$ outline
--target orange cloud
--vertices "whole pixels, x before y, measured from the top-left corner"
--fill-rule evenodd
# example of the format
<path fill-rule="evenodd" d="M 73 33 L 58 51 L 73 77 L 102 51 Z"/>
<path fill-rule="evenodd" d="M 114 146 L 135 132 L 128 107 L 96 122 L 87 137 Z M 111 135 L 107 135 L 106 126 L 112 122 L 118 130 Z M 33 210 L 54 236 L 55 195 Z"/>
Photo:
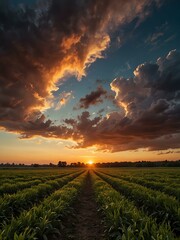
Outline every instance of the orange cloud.
<path fill-rule="evenodd" d="M 61 107 L 66 105 L 71 98 L 72 96 L 72 91 L 70 92 L 63 92 L 59 95 L 58 99 L 59 97 L 59 100 L 57 104 L 56 105 L 55 110 L 59 110 Z"/>
<path fill-rule="evenodd" d="M 107 49 L 110 43 L 110 35 L 117 27 L 129 22 L 138 17 L 142 18 L 147 15 L 146 9 L 152 4 L 158 2 L 158 0 L 130 0 L 126 1 L 122 0 L 96 0 L 88 1 L 52 0 L 32 7 L 30 12 L 28 7 L 24 6 L 23 11 L 10 6 L 6 5 L 1 10 L 1 35 L 0 40 L 2 48 L 0 59 L 1 70 L 0 75 L 0 126 L 9 131 L 22 133 L 22 137 L 31 137 L 35 135 L 41 135 L 45 137 L 66 138 L 72 138 L 77 139 L 84 135 L 84 124 L 76 125 L 78 130 L 74 132 L 65 125 L 59 126 L 55 126 L 51 120 L 45 118 L 41 111 L 48 108 L 51 104 L 53 96 L 52 92 L 58 90 L 57 83 L 67 74 L 73 74 L 79 79 L 86 74 L 86 69 L 98 58 L 103 58 L 103 51 Z M 100 119 L 95 119 L 91 123 L 85 115 L 86 122 L 93 129 Z M 65 102 L 64 97 L 61 106 Z"/>

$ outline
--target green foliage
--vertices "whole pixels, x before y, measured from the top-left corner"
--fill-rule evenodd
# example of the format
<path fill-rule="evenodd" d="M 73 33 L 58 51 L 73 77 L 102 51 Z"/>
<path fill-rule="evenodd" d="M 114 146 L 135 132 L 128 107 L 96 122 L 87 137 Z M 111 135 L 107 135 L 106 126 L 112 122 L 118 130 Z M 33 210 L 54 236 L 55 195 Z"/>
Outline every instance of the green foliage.
<path fill-rule="evenodd" d="M 87 172 L 80 175 L 80 173 L 71 174 L 71 176 L 66 177 L 66 185 L 60 189 L 51 194 L 49 197 L 45 198 L 43 202 L 37 206 L 32 207 L 29 211 L 23 211 L 18 218 L 13 218 L 9 224 L 4 224 L 3 229 L 0 234 L 1 238 L 4 240 L 22 239 L 26 240 L 35 239 L 43 240 L 48 239 L 48 236 L 53 233 L 58 234 L 61 225 L 61 221 L 64 216 L 68 213 L 68 210 L 74 201 L 77 197 L 82 186 Z M 81 175 L 78 177 L 76 176 Z"/>
<path fill-rule="evenodd" d="M 113 186 L 114 188 L 129 199 L 133 201 L 136 205 L 136 206 L 155 218 L 156 218 L 158 223 L 165 223 L 169 224 L 170 223 L 172 229 L 178 236 L 180 233 L 180 206 L 178 201 L 173 197 L 167 195 L 161 192 L 153 190 L 135 183 L 129 182 L 122 179 L 115 178 L 110 176 L 109 175 L 98 172 L 97 174 L 103 179 Z"/>
<path fill-rule="evenodd" d="M 180 199 L 180 179 L 175 183 L 173 182 L 177 179 L 171 179 L 173 178 L 168 179 L 167 176 L 163 176 L 163 178 L 162 179 L 159 175 L 151 176 L 148 178 L 147 178 L 144 176 L 136 176 L 131 175 L 129 176 L 123 175 L 117 172 L 115 174 L 115 172 L 111 170 L 112 171 L 108 171 L 108 175 L 115 177 L 135 183 L 139 184 L 152 189 L 161 191 L 169 195 L 170 196 L 175 196 L 179 201 Z M 106 171 L 105 172 L 106 174 Z"/>
<path fill-rule="evenodd" d="M 114 189 L 107 183 L 94 174 L 93 173 L 94 187 L 95 191 L 96 199 L 102 211 L 105 215 L 105 220 L 107 227 L 108 232 L 107 233 L 109 239 L 118 240 L 116 239 L 131 240 L 150 240 L 154 239 L 159 240 L 170 240 L 174 239 L 173 233 L 172 233 L 169 225 L 164 223 L 158 225 L 153 217 L 149 217 L 141 211 L 135 206 L 133 202 L 131 202 Z"/>
<path fill-rule="evenodd" d="M 11 218 L 19 215 L 23 210 L 30 209 L 34 204 L 38 204 L 41 200 L 49 195 L 79 175 L 82 171 L 78 171 L 80 172 L 72 173 L 64 177 L 60 177 L 55 180 L 50 180 L 45 183 L 42 183 L 29 189 L 25 189 L 15 194 L 9 195 L 4 195 L 4 197 L 0 198 L 0 223 L 1 221 L 0 228 L 1 228 L 4 223 L 8 222 Z"/>
<path fill-rule="evenodd" d="M 23 176 L 20 178 L 16 178 L 12 180 L 8 179 L 4 179 L 4 181 L 1 180 L 0 192 L 0 196 L 2 196 L 5 194 L 12 194 L 22 190 L 26 188 L 29 188 L 39 184 L 48 180 L 55 180 L 62 177 L 69 175 L 69 174 L 74 172 L 69 171 L 68 173 L 62 173 L 61 175 L 57 174 L 59 175 L 56 174 L 52 176 L 47 176 L 37 177 L 33 176 L 29 178 L 27 178 L 24 176 Z M 5 183 L 3 182 L 6 181 Z"/>
<path fill-rule="evenodd" d="M 176 169 L 158 169 L 153 170 L 145 169 L 119 169 L 100 169 L 96 170 L 96 174 L 91 172 L 93 179 L 93 185 L 95 193 L 95 197 L 101 211 L 104 216 L 104 223 L 106 226 L 106 233 L 107 239 L 114 240 L 178 240 L 180 229 L 180 209 L 179 204 L 180 178 Z M 73 204 L 82 188 L 86 174 L 82 171 L 70 169 L 56 170 L 39 170 L 25 170 L 1 171 L 0 180 L 0 240 L 46 240 L 50 239 L 54 233 L 60 239 L 60 234 L 63 228 L 63 221 L 64 217 L 69 215 Z"/>

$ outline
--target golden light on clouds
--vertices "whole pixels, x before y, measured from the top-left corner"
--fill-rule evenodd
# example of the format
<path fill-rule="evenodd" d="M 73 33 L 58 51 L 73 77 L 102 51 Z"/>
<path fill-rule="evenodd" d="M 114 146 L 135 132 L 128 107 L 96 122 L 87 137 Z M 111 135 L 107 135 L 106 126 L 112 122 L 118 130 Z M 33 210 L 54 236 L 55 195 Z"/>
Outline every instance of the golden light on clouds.
<path fill-rule="evenodd" d="M 139 45 L 131 46 L 132 39 L 136 34 L 129 34 L 130 28 L 134 26 L 134 31 L 145 18 L 151 14 L 151 10 L 158 4 L 160 0 L 132 0 L 128 1 L 116 0 L 72 1 L 70 5 L 66 0 L 59 1 L 47 0 L 48 5 L 43 7 L 33 5 L 29 13 L 29 7 L 24 4 L 22 12 L 17 3 L 13 7 L 3 4 L 2 11 L 5 15 L 1 22 L 2 48 L 0 62 L 1 69 L 0 76 L 0 97 L 1 101 L 0 114 L 1 153 L 3 161 L 12 161 L 16 160 L 29 161 L 42 161 L 47 162 L 51 159 L 58 160 L 76 161 L 80 160 L 93 166 L 93 162 L 117 160 L 132 160 L 149 159 L 142 149 L 149 151 L 150 158 L 166 158 L 170 153 L 177 154 L 180 140 L 179 103 L 178 98 L 180 89 L 177 76 L 180 66 L 180 53 L 176 50 L 172 50 L 165 56 L 156 53 L 153 58 L 159 57 L 156 62 L 152 63 L 149 55 L 145 63 L 139 64 L 140 51 L 146 51 L 144 47 L 134 55 L 134 52 Z M 119 47 L 126 47 L 126 41 L 132 49 L 114 52 L 116 37 Z M 18 133 L 21 140 L 5 135 L 5 132 Z M 153 155 L 152 151 L 165 151 L 159 154 Z M 33 138 L 43 137 L 34 143 Z M 133 153 L 129 151 L 140 151 L 140 154 Z M 135 67 L 134 74 L 130 66 Z M 95 61 L 102 58 L 108 58 L 105 60 Z"/>

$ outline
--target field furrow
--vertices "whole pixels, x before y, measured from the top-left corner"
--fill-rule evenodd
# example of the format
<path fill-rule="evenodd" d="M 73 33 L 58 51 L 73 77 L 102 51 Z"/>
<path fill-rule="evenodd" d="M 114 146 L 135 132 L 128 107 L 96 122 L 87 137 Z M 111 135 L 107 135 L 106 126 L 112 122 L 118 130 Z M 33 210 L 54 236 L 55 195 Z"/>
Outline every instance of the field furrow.
<path fill-rule="evenodd" d="M 106 173 L 106 171 L 102 171 L 102 173 L 104 173 L 110 175 L 110 176 L 125 180 L 130 182 L 139 184 L 148 188 L 152 188 L 151 189 L 163 192 L 168 195 L 176 197 L 177 200 L 180 200 L 180 185 L 178 184 L 170 184 L 159 182 L 155 179 L 152 181 L 147 180 L 142 177 L 135 177 L 127 176 L 123 176 L 119 174 L 111 172 Z"/>
<path fill-rule="evenodd" d="M 0 240 L 109 240 L 180 240 L 180 219 L 179 188 L 180 184 L 179 177 L 180 169 L 175 168 L 95 168 L 75 168 L 31 169 L 5 169 L 0 171 Z"/>
<path fill-rule="evenodd" d="M 65 186 L 60 189 L 56 191 L 48 197 L 39 205 L 32 208 L 28 211 L 24 211 L 18 218 L 13 218 L 9 224 L 4 224 L 3 229 L 0 233 L 0 239 L 7 240 L 26 239 L 30 240 L 39 239 L 39 240 L 44 239 L 52 239 L 52 235 L 56 236 L 60 236 L 61 228 L 61 222 L 64 216 L 68 214 L 68 210 L 77 197 L 83 185 L 84 180 L 88 172 L 82 173 L 81 171 L 81 175 L 77 177 L 73 180 L 68 182 Z"/>
<path fill-rule="evenodd" d="M 22 190 L 25 189 L 35 186 L 41 183 L 45 183 L 49 180 L 56 180 L 60 178 L 68 175 L 72 173 L 70 172 L 68 173 L 48 177 L 44 177 L 38 178 L 34 180 L 30 181 L 30 180 L 12 183 L 4 183 L 4 184 L 0 186 L 0 196 L 3 196 L 5 194 L 12 194 Z M 74 173 L 74 172 L 75 171 L 71 172 Z"/>
<path fill-rule="evenodd" d="M 11 218 L 17 216 L 24 210 L 30 209 L 34 204 L 38 204 L 43 199 L 54 192 L 56 190 L 68 183 L 68 182 L 72 180 L 82 173 L 82 171 L 81 171 L 74 173 L 70 174 L 67 176 L 53 180 L 48 181 L 45 183 L 40 184 L 29 189 L 25 189 L 15 194 L 9 195 L 5 195 L 4 197 L 0 198 L 0 229 L 4 223 L 4 222 L 8 222 Z"/>
<path fill-rule="evenodd" d="M 179 203 L 176 199 L 158 191 L 152 190 L 142 186 L 135 183 L 132 183 L 121 179 L 115 178 L 103 173 L 97 172 L 98 176 L 99 176 L 107 182 L 112 185 L 113 189 L 114 188 L 126 197 L 134 202 L 138 208 L 143 210 L 145 212 L 150 216 L 152 216 L 157 219 L 158 224 L 159 223 L 170 223 L 173 232 L 178 236 L 180 235 L 180 208 Z"/>
<path fill-rule="evenodd" d="M 96 199 L 101 209 L 105 216 L 105 220 L 107 228 L 108 239 L 139 240 L 153 240 L 151 239 L 158 240 L 171 240 L 175 239 L 168 224 L 157 224 L 153 217 L 149 217 L 136 207 L 133 202 L 130 201 L 118 192 L 109 184 L 101 178 L 93 173 L 93 179 Z"/>

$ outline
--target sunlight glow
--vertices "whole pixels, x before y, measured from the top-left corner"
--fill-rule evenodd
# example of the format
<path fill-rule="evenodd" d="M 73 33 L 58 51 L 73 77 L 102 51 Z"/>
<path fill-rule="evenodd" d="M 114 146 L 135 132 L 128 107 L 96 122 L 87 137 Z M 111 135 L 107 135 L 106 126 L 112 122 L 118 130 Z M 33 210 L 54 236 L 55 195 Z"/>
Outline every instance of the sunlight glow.
<path fill-rule="evenodd" d="M 91 160 L 86 163 L 89 165 L 93 165 L 95 163 Z"/>

